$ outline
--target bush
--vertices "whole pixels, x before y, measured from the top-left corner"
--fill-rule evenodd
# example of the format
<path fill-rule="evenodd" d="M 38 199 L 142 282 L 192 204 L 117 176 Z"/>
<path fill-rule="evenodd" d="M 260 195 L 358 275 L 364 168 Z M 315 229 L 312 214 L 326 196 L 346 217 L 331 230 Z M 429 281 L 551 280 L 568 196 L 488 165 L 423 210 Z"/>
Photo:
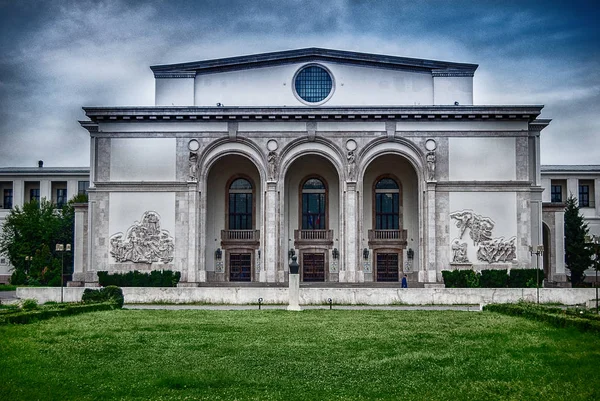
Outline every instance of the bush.
<path fill-rule="evenodd" d="M 482 288 L 504 288 L 508 286 L 508 275 L 506 269 L 502 269 L 496 270 L 489 269 L 481 271 L 480 284 Z"/>
<path fill-rule="evenodd" d="M 86 304 L 100 303 L 105 302 L 112 302 L 116 304 L 119 308 L 122 308 L 124 301 L 124 297 L 121 288 L 114 286 L 107 286 L 107 287 L 99 289 L 86 288 L 82 296 L 82 302 Z"/>
<path fill-rule="evenodd" d="M 104 302 L 106 303 L 88 304 L 83 304 L 65 305 L 59 309 L 43 309 L 27 311 L 21 311 L 10 314 L 4 314 L 0 315 L 0 324 L 12 323 L 13 324 L 25 324 L 40 320 L 43 320 L 59 316 L 67 316 L 89 312 L 111 310 L 117 308 L 114 302 Z"/>
<path fill-rule="evenodd" d="M 181 272 L 174 272 L 170 270 L 154 270 L 149 273 L 143 273 L 136 270 L 132 272 L 122 273 L 112 273 L 110 274 L 106 271 L 98 271 L 99 282 L 101 286 L 108 286 L 112 285 L 120 287 L 175 287 L 179 281 L 181 276 Z"/>
<path fill-rule="evenodd" d="M 22 309 L 25 310 L 33 310 L 38 308 L 38 304 L 37 300 L 33 299 L 25 299 L 22 305 Z"/>
<path fill-rule="evenodd" d="M 15 285 L 21 285 L 25 284 L 27 280 L 27 276 L 25 272 L 22 270 L 14 270 L 11 276 L 10 280 L 10 284 Z"/>
<path fill-rule="evenodd" d="M 448 270 L 446 271 L 442 271 L 442 274 L 445 285 L 448 288 L 478 288 L 479 286 L 480 275 L 472 270 Z"/>
<path fill-rule="evenodd" d="M 544 273 L 542 269 L 511 269 L 509 276 L 509 287 L 514 288 L 527 288 L 536 287 L 536 271 L 540 272 L 539 273 L 539 280 L 538 284 L 540 287 L 544 279 Z"/>

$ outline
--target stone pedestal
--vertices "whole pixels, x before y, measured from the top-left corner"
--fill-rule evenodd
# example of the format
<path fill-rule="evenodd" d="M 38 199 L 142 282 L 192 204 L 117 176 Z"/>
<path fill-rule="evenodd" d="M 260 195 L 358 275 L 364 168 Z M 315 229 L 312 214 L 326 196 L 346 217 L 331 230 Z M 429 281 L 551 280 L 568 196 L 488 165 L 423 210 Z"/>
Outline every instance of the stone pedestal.
<path fill-rule="evenodd" d="M 302 309 L 299 304 L 299 274 L 289 274 L 289 300 L 287 310 L 290 311 L 301 311 Z"/>

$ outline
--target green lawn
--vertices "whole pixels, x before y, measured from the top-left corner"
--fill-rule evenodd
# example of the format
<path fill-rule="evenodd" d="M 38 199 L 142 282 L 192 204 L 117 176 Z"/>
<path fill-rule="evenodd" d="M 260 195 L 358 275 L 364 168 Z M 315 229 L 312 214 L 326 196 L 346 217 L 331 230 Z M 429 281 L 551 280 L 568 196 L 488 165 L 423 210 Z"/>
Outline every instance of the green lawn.
<path fill-rule="evenodd" d="M 368 311 L 314 310 L 295 313 L 281 310 L 213 311 L 115 310 L 54 319 L 26 325 L 0 326 L 0 400 L 179 399 L 335 400 L 342 399 L 438 400 L 539 399 L 589 400 L 600 399 L 600 337 L 570 329 L 558 329 L 538 322 L 487 312 L 421 311 Z"/>

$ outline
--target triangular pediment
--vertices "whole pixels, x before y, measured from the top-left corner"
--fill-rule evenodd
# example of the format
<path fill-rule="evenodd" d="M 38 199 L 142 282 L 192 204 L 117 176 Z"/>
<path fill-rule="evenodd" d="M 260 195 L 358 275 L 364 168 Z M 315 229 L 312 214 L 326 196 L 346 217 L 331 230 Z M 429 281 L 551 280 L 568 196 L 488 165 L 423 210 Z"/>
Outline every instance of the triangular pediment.
<path fill-rule="evenodd" d="M 178 75 L 192 75 L 257 68 L 302 62 L 323 61 L 379 68 L 414 71 L 436 75 L 449 74 L 456 76 L 473 76 L 478 64 L 471 64 L 412 58 L 366 53 L 318 48 L 308 48 L 216 59 L 174 64 L 150 66 L 156 78 Z"/>

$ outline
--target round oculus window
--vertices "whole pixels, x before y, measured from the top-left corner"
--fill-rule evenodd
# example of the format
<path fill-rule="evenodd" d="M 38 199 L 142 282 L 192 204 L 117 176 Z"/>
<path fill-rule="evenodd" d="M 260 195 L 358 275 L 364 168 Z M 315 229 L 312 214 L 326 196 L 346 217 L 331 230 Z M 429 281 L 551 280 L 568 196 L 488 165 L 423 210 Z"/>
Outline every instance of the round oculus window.
<path fill-rule="evenodd" d="M 323 67 L 316 65 L 310 65 L 301 69 L 296 75 L 294 81 L 294 86 L 295 92 L 299 98 L 308 103 L 319 103 L 324 101 L 331 95 L 333 87 L 333 80 L 331 74 Z"/>

